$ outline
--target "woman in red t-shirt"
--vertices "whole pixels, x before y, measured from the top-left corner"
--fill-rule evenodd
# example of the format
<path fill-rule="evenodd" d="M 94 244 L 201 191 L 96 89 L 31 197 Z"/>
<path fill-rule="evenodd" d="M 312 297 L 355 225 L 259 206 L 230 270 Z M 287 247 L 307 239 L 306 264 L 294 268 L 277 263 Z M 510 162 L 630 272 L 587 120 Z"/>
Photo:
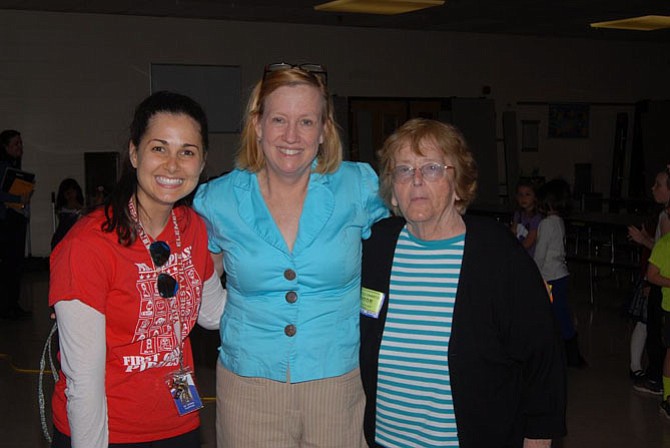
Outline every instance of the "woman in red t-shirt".
<path fill-rule="evenodd" d="M 202 405 L 193 378 L 193 360 L 188 336 L 196 321 L 210 328 L 218 325 L 225 297 L 208 252 L 206 231 L 203 223 L 188 205 L 204 166 L 208 140 L 207 120 L 201 107 L 190 98 L 170 92 L 156 92 L 138 105 L 130 129 L 130 140 L 118 185 L 104 204 L 82 217 L 56 248 L 51 257 L 50 305 L 55 307 L 59 330 L 60 356 L 63 375 L 56 385 L 52 403 L 55 430 L 53 447 L 100 448 L 111 446 L 133 447 L 151 441 L 153 447 L 200 447 L 198 410 Z"/>

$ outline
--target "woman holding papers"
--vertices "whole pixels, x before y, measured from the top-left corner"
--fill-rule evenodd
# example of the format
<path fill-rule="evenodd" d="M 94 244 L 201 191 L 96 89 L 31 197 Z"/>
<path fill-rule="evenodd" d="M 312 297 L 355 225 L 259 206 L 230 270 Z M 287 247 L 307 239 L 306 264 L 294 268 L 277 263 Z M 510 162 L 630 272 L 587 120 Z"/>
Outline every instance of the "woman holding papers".
<path fill-rule="evenodd" d="M 21 158 L 23 154 L 23 145 L 20 132 L 14 130 L 5 130 L 0 133 L 0 179 L 2 183 L 0 191 L 0 283 L 3 287 L 3 292 L 0 296 L 0 317 L 4 319 L 17 320 L 28 319 L 32 313 L 22 309 L 19 304 L 22 267 L 24 257 L 27 226 L 27 208 L 30 198 L 30 194 L 19 195 L 10 193 L 11 179 L 6 179 L 7 174 L 21 169 Z"/>

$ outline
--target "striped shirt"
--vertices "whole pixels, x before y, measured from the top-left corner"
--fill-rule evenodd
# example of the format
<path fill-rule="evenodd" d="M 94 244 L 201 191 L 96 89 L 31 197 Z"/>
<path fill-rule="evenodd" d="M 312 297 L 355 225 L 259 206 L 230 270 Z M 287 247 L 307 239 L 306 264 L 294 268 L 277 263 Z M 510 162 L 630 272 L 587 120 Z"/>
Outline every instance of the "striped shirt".
<path fill-rule="evenodd" d="M 448 365 L 448 345 L 451 332 L 451 325 L 465 242 L 465 234 L 444 240 L 430 241 L 417 240 L 404 228 L 400 234 L 392 265 L 387 316 L 379 356 L 376 426 L 376 442 L 388 448 L 459 446 L 451 392 Z"/>

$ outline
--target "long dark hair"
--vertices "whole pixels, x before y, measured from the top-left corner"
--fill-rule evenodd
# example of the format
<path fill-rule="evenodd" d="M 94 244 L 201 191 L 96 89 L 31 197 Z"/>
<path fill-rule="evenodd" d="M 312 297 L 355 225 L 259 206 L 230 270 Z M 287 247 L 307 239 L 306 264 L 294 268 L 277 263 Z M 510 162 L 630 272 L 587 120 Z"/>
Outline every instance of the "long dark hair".
<path fill-rule="evenodd" d="M 159 113 L 183 114 L 189 116 L 199 124 L 201 137 L 205 153 L 209 145 L 207 119 L 204 111 L 198 103 L 189 97 L 177 93 L 166 91 L 160 91 L 151 95 L 142 101 L 135 110 L 133 120 L 130 126 L 130 141 L 135 147 L 139 147 L 142 138 L 146 132 L 152 117 Z M 102 225 L 102 230 L 106 232 L 116 231 L 119 243 L 129 247 L 137 237 L 135 221 L 131 218 L 127 202 L 137 193 L 137 173 L 130 160 L 128 148 L 125 148 L 121 169 L 121 174 L 116 186 L 104 203 L 105 221 Z M 174 206 L 188 205 L 192 202 L 193 193 L 179 200 Z"/>
<path fill-rule="evenodd" d="M 553 179 L 543 185 L 539 188 L 537 193 L 538 201 L 538 208 L 542 214 L 547 214 L 552 211 L 557 213 L 560 216 L 564 216 L 571 211 L 571 206 L 570 199 L 571 197 L 569 184 L 564 179 Z"/>
<path fill-rule="evenodd" d="M 82 207 L 84 203 L 83 191 L 81 187 L 75 179 L 70 178 L 66 178 L 60 183 L 57 194 L 55 206 L 56 210 L 58 211 L 66 206 L 67 201 L 65 197 L 65 193 L 70 190 L 75 190 L 77 196 L 77 200 Z"/>
<path fill-rule="evenodd" d="M 6 150 L 8 146 L 10 141 L 15 137 L 21 135 L 19 131 L 11 129 L 0 131 L 0 161 L 8 161 L 12 162 L 12 165 L 20 166 L 20 158 L 18 161 L 10 157 Z"/>

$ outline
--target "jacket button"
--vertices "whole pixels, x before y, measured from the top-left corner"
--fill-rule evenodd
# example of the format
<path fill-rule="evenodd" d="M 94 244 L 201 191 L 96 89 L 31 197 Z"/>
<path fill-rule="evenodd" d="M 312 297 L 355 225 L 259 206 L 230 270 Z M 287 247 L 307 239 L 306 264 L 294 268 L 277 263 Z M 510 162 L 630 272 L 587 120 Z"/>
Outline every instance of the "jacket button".
<path fill-rule="evenodd" d="M 284 278 L 290 281 L 294 280 L 296 277 L 296 272 L 291 269 L 286 269 L 284 272 Z"/>
<path fill-rule="evenodd" d="M 297 330 L 295 326 L 291 324 L 285 327 L 284 332 L 287 336 L 292 337 L 296 334 Z"/>
<path fill-rule="evenodd" d="M 289 303 L 295 303 L 297 300 L 297 296 L 296 292 L 292 291 L 290 291 L 285 294 L 285 300 Z"/>

